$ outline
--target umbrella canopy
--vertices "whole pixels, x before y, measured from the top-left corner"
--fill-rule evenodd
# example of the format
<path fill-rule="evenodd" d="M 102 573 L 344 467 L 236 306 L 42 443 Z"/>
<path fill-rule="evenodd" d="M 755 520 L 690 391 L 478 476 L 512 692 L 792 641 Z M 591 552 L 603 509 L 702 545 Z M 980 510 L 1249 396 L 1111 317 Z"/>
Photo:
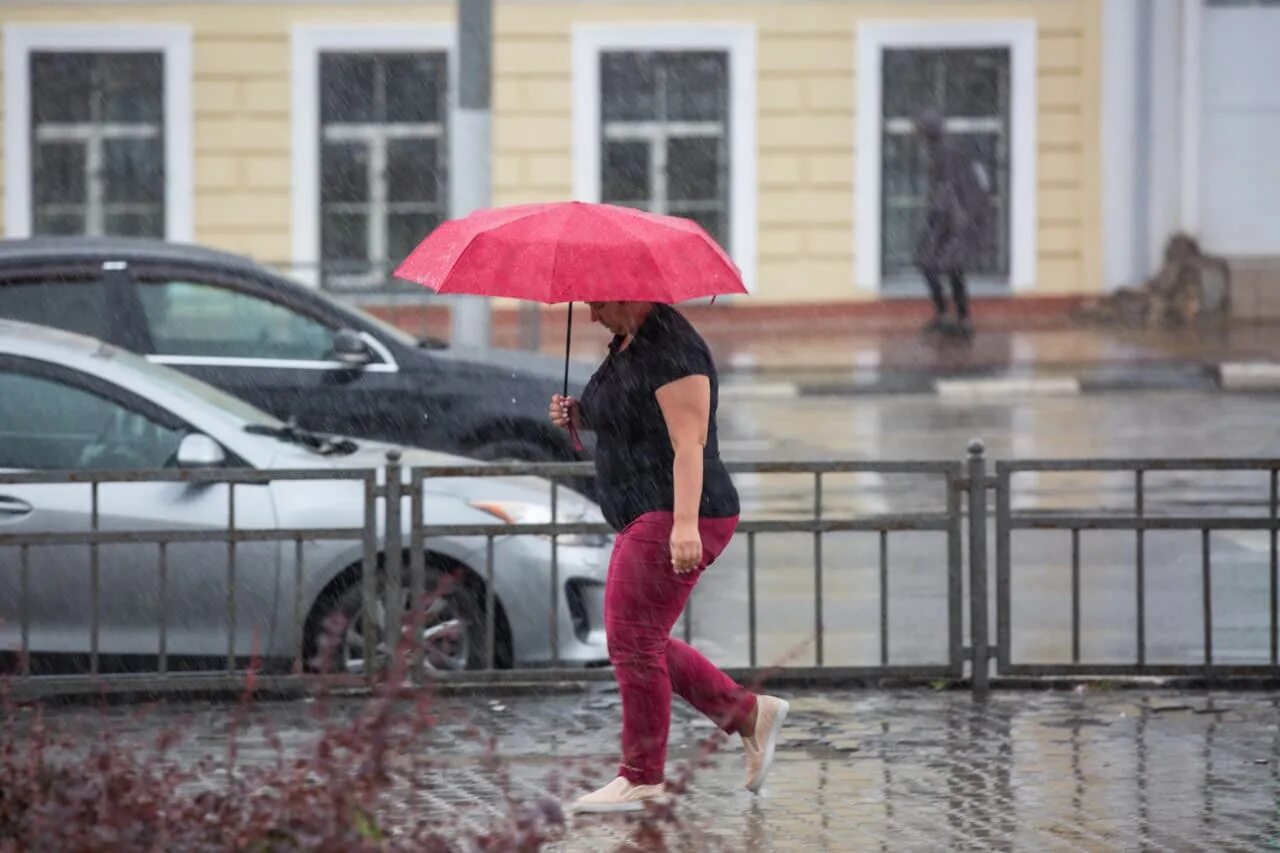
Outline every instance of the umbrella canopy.
<path fill-rule="evenodd" d="M 701 297 L 747 292 L 739 272 L 727 255 L 700 226 L 691 220 L 605 204 L 562 202 L 479 210 L 466 217 L 445 222 L 428 235 L 396 269 L 395 276 L 422 284 L 441 294 L 464 294 L 522 299 L 546 303 L 582 301 L 646 301 L 672 303 Z"/>

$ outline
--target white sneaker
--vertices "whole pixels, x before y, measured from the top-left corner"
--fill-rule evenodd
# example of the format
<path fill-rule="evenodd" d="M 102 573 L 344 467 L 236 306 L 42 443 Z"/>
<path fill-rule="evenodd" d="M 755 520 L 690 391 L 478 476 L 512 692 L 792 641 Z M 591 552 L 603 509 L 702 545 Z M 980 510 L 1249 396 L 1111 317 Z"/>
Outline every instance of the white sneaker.
<path fill-rule="evenodd" d="M 742 739 L 747 762 L 746 789 L 757 794 L 763 786 L 772 763 L 780 731 L 789 711 L 789 705 L 786 701 L 770 696 L 761 695 L 757 697 L 757 716 L 755 730 L 750 737 L 743 735 Z"/>
<path fill-rule="evenodd" d="M 643 811 L 647 802 L 660 803 L 665 801 L 665 784 L 637 785 L 632 783 L 624 777 L 619 776 L 603 787 L 576 800 L 571 807 L 573 813 L 611 813 Z"/>

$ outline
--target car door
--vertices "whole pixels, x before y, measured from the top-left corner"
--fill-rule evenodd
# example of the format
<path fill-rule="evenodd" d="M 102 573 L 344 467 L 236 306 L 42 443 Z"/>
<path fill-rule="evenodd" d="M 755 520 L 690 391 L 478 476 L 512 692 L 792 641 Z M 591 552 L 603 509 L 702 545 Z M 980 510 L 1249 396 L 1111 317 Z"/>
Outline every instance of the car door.
<path fill-rule="evenodd" d="M 105 483 L 98 487 L 98 530 L 141 532 L 140 541 L 98 546 L 98 648 L 102 655 L 157 655 L 161 612 L 168 626 L 167 653 L 176 656 L 215 656 L 226 655 L 227 545 L 223 543 L 174 543 L 167 546 L 163 582 L 159 546 L 145 541 L 145 531 L 161 529 L 225 529 L 228 517 L 228 486 L 170 482 Z M 181 419 L 124 390 L 72 370 L 29 359 L 0 356 L 0 471 L 148 470 L 173 466 L 179 442 L 192 429 Z M 21 549 L 0 546 L 0 648 L 13 649 L 20 644 L 24 608 L 30 624 L 30 652 L 82 655 L 90 651 L 94 615 L 91 549 L 83 545 L 38 545 L 28 550 L 25 598 Z M 31 485 L 0 484 L 0 532 L 26 534 L 93 530 L 92 486 L 68 477 L 67 482 Z M 243 656 L 272 639 L 272 603 L 277 591 L 280 544 L 262 541 L 237 546 L 237 648 Z M 273 526 L 274 509 L 266 486 L 237 486 L 236 515 L 238 527 Z"/>
<path fill-rule="evenodd" d="M 340 330 L 329 320 L 282 299 L 274 299 L 254 284 L 187 272 L 177 275 L 134 269 L 138 296 L 150 341 L 149 359 L 182 370 L 280 418 L 293 420 L 310 429 L 375 437 L 369 426 L 404 405 L 398 367 L 388 350 L 368 333 L 352 333 L 368 357 L 368 364 L 354 365 L 340 362 L 334 353 L 335 337 Z"/>

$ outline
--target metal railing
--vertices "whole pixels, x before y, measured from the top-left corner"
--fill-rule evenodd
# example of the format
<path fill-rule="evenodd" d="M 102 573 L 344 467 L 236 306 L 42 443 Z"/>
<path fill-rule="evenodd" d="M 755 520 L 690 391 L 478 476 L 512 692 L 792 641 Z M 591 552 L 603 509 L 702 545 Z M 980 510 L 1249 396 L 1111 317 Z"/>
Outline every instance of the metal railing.
<path fill-rule="evenodd" d="M 874 462 L 860 461 L 808 462 L 726 462 L 730 474 L 812 476 L 814 501 L 808 518 L 743 518 L 735 533 L 746 538 L 746 565 L 748 668 L 725 668 L 731 675 L 752 676 L 760 665 L 759 650 L 758 542 L 761 536 L 802 533 L 812 536 L 814 666 L 808 668 L 779 664 L 772 671 L 793 678 L 835 680 L 893 677 L 926 679 L 962 677 L 967 651 L 962 644 L 963 570 L 962 490 L 965 486 L 963 463 L 941 461 Z M 607 524 L 559 521 L 560 481 L 592 475 L 592 463 L 513 463 L 410 468 L 409 491 L 414 497 L 414 518 L 419 517 L 422 491 L 429 479 L 534 476 L 547 479 L 552 522 L 537 524 L 432 524 L 414 525 L 409 553 L 415 593 L 420 588 L 425 537 L 478 536 L 486 537 L 485 589 L 493 595 L 493 539 L 498 536 L 550 536 L 549 629 L 553 664 L 543 677 L 571 676 L 559 668 L 559 606 L 563 592 L 559 568 L 559 537 L 574 534 L 613 533 Z M 889 535 L 911 532 L 944 534 L 946 541 L 945 575 L 947 612 L 945 623 L 947 649 L 945 659 L 925 664 L 895 664 L 890 661 L 888 621 Z M 825 537 L 841 533 L 875 533 L 879 539 L 879 614 L 880 662 L 870 666 L 833 666 L 826 661 L 824 579 L 828 571 L 824 551 Z M 845 474 L 897 475 L 937 481 L 940 507 L 934 511 L 834 516 L 824 505 L 824 477 Z M 685 641 L 693 639 L 693 614 L 696 597 L 691 597 L 680 620 Z M 486 619 L 486 660 L 494 667 L 494 619 Z M 486 614 L 493 614 L 492 597 L 486 605 Z M 389 472 L 388 483 L 400 479 Z"/>
<path fill-rule="evenodd" d="M 237 580 L 241 566 L 239 547 L 247 543 L 292 542 L 294 559 L 292 631 L 296 655 L 291 663 L 294 674 L 302 671 L 304 608 L 304 542 L 347 539 L 363 543 L 362 564 L 364 576 L 373 577 L 381 535 L 377 523 L 378 470 L 252 469 L 155 470 L 0 473 L 0 486 L 83 486 L 89 490 L 86 529 L 37 532 L 12 532 L 0 527 L 0 550 L 18 550 L 18 600 L 1 602 L 0 623 L 12 604 L 16 609 L 20 640 L 18 649 L 0 649 L 14 654 L 17 680 L 11 689 L 15 696 L 135 690 L 183 690 L 241 685 L 257 650 L 237 646 Z M 31 666 L 31 548 L 76 546 L 88 548 L 88 667 L 81 674 L 35 675 Z M 198 544 L 226 544 L 226 594 L 222 604 L 226 638 L 225 666 L 218 672 L 170 672 L 169 616 L 170 546 Z M 103 673 L 101 667 L 101 553 L 104 546 L 156 546 L 155 668 L 153 672 Z M 358 526 L 290 529 L 276 527 L 252 528 L 237 523 L 237 489 L 246 486 L 262 486 L 285 481 L 355 482 L 363 484 L 365 499 Z M 226 486 L 225 526 L 154 528 L 102 529 L 102 491 L 105 486 L 160 483 L 188 484 L 193 487 Z"/>
<path fill-rule="evenodd" d="M 1280 459 L 1138 459 L 1134 460 L 1050 460 L 997 462 L 995 478 L 996 512 L 997 657 L 999 673 L 1014 676 L 1101 675 L 1118 676 L 1157 675 L 1251 676 L 1280 674 L 1277 652 L 1277 534 L 1280 529 Z M 1070 662 L 1014 661 L 1012 648 L 1015 626 L 1012 589 L 1015 570 L 1012 557 L 1013 535 L 1019 531 L 1057 531 L 1070 533 Z M 1261 531 L 1269 533 L 1268 609 L 1269 662 L 1256 664 L 1224 663 L 1214 658 L 1212 533 Z M 1152 663 L 1148 658 L 1148 533 L 1158 531 L 1187 531 L 1200 533 L 1202 661 L 1198 663 Z M 1081 569 L 1081 537 L 1083 531 L 1133 532 L 1134 647 L 1131 662 L 1121 663 L 1082 660 L 1081 647 Z M 1269 483 L 1268 495 L 1257 503 L 1267 508 L 1266 517 L 1222 514 L 1154 515 L 1149 505 L 1148 475 L 1158 472 L 1266 473 Z M 1013 478 L 1019 475 L 1047 473 L 1117 475 L 1132 482 L 1132 501 L 1130 510 L 1085 513 L 1016 511 L 1013 507 Z"/>
<path fill-rule="evenodd" d="M 438 673 L 432 677 L 485 681 L 608 678 L 608 668 L 565 667 L 560 657 L 560 618 L 567 601 L 559 560 L 561 536 L 613 533 L 601 522 L 565 522 L 560 518 L 561 482 L 592 474 L 590 463 L 486 464 L 405 468 L 393 452 L 382 469 L 274 471 L 232 470 L 28 473 L 0 475 L 0 485 L 82 485 L 90 490 L 89 519 L 85 531 L 16 532 L 0 527 L 0 551 L 18 549 L 21 579 L 16 609 L 22 647 L 11 689 L 17 696 L 119 690 L 157 691 L 233 687 L 244 681 L 252 649 L 237 647 L 236 577 L 243 566 L 236 547 L 246 542 L 294 542 L 293 608 L 290 628 L 295 650 L 290 674 L 256 675 L 259 684 L 288 690 L 305 686 L 302 629 L 313 602 L 303 600 L 303 542 L 347 539 L 360 544 L 361 615 L 365 626 L 376 624 L 379 584 L 383 591 L 384 637 L 402 637 L 406 580 L 409 601 L 422 603 L 427 596 L 427 560 L 432 541 L 442 537 L 479 537 L 485 542 L 483 565 L 469 566 L 484 588 L 484 672 Z M 759 668 L 759 539 L 773 535 L 804 534 L 812 536 L 813 630 L 814 665 L 770 667 L 773 676 L 826 681 L 867 677 L 962 678 L 966 652 L 962 644 L 962 506 L 964 466 L 959 462 L 732 462 L 731 473 L 805 475 L 813 481 L 813 509 L 803 517 L 746 518 L 737 531 L 745 538 L 749 667 L 731 670 L 746 678 Z M 31 660 L 30 592 L 29 577 L 32 546 L 86 546 L 89 550 L 89 664 L 86 671 L 56 676 L 33 673 Z M 215 673 L 171 672 L 168 665 L 167 549 L 175 543 L 226 543 L 226 599 L 221 603 L 227 639 L 225 660 Z M 105 673 L 99 665 L 99 549 L 121 543 L 156 547 L 156 665 L 151 672 Z M 944 535 L 947 559 L 937 567 L 946 584 L 945 655 L 931 663 L 899 664 L 890 657 L 888 622 L 891 536 L 912 532 Z M 518 536 L 548 537 L 551 554 L 547 601 L 550 665 L 516 673 L 497 669 L 495 541 Z M 824 583 L 831 570 L 826 538 L 843 533 L 874 533 L 879 539 L 880 661 L 870 666 L 835 666 L 828 660 Z M 317 529 L 248 529 L 237 521 L 237 487 L 294 480 L 353 481 L 363 487 L 364 501 L 359 526 Z M 168 482 L 227 486 L 225 527 L 192 529 L 101 529 L 101 488 L 111 484 Z M 548 489 L 552 520 L 542 524 L 491 522 L 472 524 L 433 524 L 426 505 L 430 480 L 445 478 L 488 478 L 504 476 L 540 477 Z M 831 511 L 824 499 L 824 478 L 844 474 L 900 475 L 939 484 L 937 510 L 870 514 Z M 373 630 L 362 630 L 367 677 L 387 662 Z M 414 643 L 411 674 L 423 678 L 424 644 Z M 692 603 L 683 616 L 683 636 L 693 637 Z M 424 523 L 404 524 L 405 512 Z"/>
<path fill-rule="evenodd" d="M 987 691 L 994 671 L 1003 677 L 1184 675 L 1212 677 L 1280 675 L 1277 659 L 1277 535 L 1280 530 L 1280 460 L 1163 460 L 999 461 L 990 476 L 981 442 L 972 443 L 967 461 L 732 462 L 727 465 L 734 476 L 802 476 L 811 485 L 802 510 L 753 509 L 762 495 L 740 485 L 746 510 L 736 533 L 745 543 L 746 666 L 725 668 L 734 677 L 831 683 L 888 678 L 961 680 L 967 676 L 975 694 Z M 377 623 L 381 590 L 384 638 L 413 637 L 409 672 L 418 681 L 427 675 L 421 619 L 433 549 L 446 536 L 481 542 L 467 568 L 483 593 L 483 652 L 479 671 L 433 673 L 432 679 L 479 682 L 609 679 L 611 669 L 567 665 L 561 656 L 562 618 L 569 608 L 561 538 L 612 533 L 602 522 L 563 520 L 560 511 L 566 483 L 591 474 L 590 463 L 526 463 L 406 467 L 394 451 L 382 467 L 357 470 L 209 470 L 0 474 L 0 486 L 79 485 L 89 490 L 89 515 L 83 529 L 27 532 L 0 525 L 0 561 L 17 551 L 17 601 L 0 601 L 0 616 L 18 623 L 19 651 L 7 688 L 16 695 L 236 688 L 245 683 L 252 650 L 237 642 L 237 578 L 247 558 L 238 551 L 248 542 L 293 543 L 292 599 L 287 604 L 291 649 L 289 667 L 256 677 L 258 685 L 284 690 L 308 689 L 317 677 L 304 672 L 305 630 L 318 581 L 305 585 L 304 543 L 349 539 L 358 569 L 363 626 Z M 1269 662 L 1245 664 L 1219 662 L 1214 651 L 1211 535 L 1227 530 L 1269 533 Z M 1204 655 L 1197 663 L 1153 663 L 1147 659 L 1147 534 L 1152 531 L 1199 531 L 1201 540 Z M 87 666 L 79 673 L 43 676 L 30 667 L 32 548 L 75 545 L 88 548 Z M 1015 631 L 1024 615 L 1015 613 L 1013 539 L 1028 530 L 1070 533 L 1070 662 L 1014 660 Z M 180 672 L 169 667 L 169 548 L 196 544 L 225 545 L 225 599 L 219 602 L 226 633 L 225 654 L 215 672 Z M 118 545 L 155 546 L 155 667 L 145 672 L 106 673 L 100 665 L 101 549 Z M 1133 532 L 1134 659 L 1127 663 L 1086 660 L 1082 652 L 1082 534 L 1086 531 Z M 548 661 L 534 669 L 502 670 L 499 658 L 498 542 L 532 536 L 546 539 L 549 559 L 545 597 L 501 603 L 547 613 Z M 762 659 L 761 641 L 778 621 L 759 611 L 774 604 L 760 592 L 771 536 L 811 536 L 812 664 Z M 102 490 L 130 483 L 182 483 L 226 486 L 225 524 L 165 529 L 102 529 Z M 345 482 L 363 492 L 350 526 L 292 530 L 246 524 L 237 514 L 239 489 L 293 481 Z M 446 523 L 432 519 L 428 499 L 434 481 L 497 477 L 531 478 L 545 487 L 551 515 L 546 523 Z M 1266 517 L 1223 514 L 1157 515 L 1147 506 L 1147 476 L 1168 471 L 1261 473 L 1270 478 Z M 838 662 L 849 651 L 828 627 L 849 601 L 829 588 L 848 582 L 845 534 L 864 534 L 875 539 L 876 631 L 878 661 L 856 665 Z M 1015 509 L 1014 478 L 1054 472 L 1132 477 L 1134 496 L 1131 510 L 1075 512 Z M 894 568 L 941 581 L 944 618 L 913 621 L 912 634 L 933 631 L 940 650 L 927 659 L 905 662 L 890 652 Z M 936 499 L 925 508 L 902 511 L 841 507 L 835 486 L 841 475 L 903 478 L 914 492 Z M 904 533 L 942 537 L 944 558 L 904 564 L 890 543 Z M 362 630 L 366 680 L 382 674 L 390 642 L 379 648 L 378 631 Z M 995 536 L 996 644 L 989 643 L 988 540 Z M 695 639 L 696 597 L 691 598 L 679 628 L 686 640 Z M 785 549 L 791 578 L 804 575 L 791 549 Z M 280 572 L 288 572 L 287 547 L 280 548 Z M 987 494 L 994 495 L 995 518 L 988 518 Z M 734 577 L 720 570 L 716 583 Z"/>

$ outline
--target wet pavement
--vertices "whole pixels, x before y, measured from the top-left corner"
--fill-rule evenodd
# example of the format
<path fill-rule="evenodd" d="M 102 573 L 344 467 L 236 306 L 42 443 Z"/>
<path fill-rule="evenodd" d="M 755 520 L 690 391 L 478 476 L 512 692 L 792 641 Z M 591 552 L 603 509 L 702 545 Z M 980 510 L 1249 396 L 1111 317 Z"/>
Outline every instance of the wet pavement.
<path fill-rule="evenodd" d="M 690 791 L 676 800 L 676 823 L 659 822 L 665 846 L 645 842 L 645 821 L 625 816 L 572 818 L 564 836 L 548 848 L 563 851 L 628 849 L 785 851 L 936 850 L 1260 850 L 1280 847 L 1280 696 L 1262 693 L 1078 690 L 1071 692 L 998 692 L 978 703 L 965 693 L 937 691 L 779 691 L 793 706 L 766 790 L 758 798 L 742 789 L 743 759 L 736 738 L 710 756 L 708 766 L 693 771 Z M 406 812 L 449 813 L 478 828 L 503 817 L 508 799 L 532 804 L 549 795 L 562 802 L 612 777 L 616 761 L 617 695 L 610 688 L 600 686 L 585 694 L 438 699 L 439 722 L 421 745 L 435 762 L 398 807 Z M 109 724 L 124 741 L 147 742 L 166 721 L 182 721 L 186 737 L 174 755 L 185 763 L 226 754 L 227 710 L 177 707 L 156 711 L 141 725 L 127 708 L 54 711 L 55 725 L 99 729 Z M 317 737 L 309 703 L 258 705 L 239 738 L 241 762 L 275 761 L 266 732 L 274 728 L 287 755 L 306 750 Z M 675 779 L 700 756 L 713 729 L 677 700 L 667 775 Z M 349 699 L 330 711 L 339 719 L 358 713 L 362 704 Z"/>

